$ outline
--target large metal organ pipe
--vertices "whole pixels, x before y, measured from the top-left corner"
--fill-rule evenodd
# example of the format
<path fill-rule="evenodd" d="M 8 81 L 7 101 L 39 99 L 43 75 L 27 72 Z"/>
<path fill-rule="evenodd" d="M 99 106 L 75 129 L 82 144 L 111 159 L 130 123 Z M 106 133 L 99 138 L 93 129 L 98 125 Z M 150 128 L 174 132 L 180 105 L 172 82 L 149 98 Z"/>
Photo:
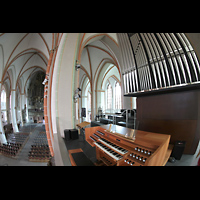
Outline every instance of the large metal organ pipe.
<path fill-rule="evenodd" d="M 124 33 L 118 33 L 117 35 L 119 43 L 120 53 L 121 51 L 122 61 L 121 65 L 122 67 L 122 73 L 124 88 L 124 95 L 130 94 L 133 96 L 137 96 L 138 93 L 159 90 L 167 88 L 174 88 L 174 87 L 190 85 L 194 83 L 196 84 L 200 83 L 200 68 L 199 61 L 194 50 L 191 45 L 189 41 L 184 33 Z"/>

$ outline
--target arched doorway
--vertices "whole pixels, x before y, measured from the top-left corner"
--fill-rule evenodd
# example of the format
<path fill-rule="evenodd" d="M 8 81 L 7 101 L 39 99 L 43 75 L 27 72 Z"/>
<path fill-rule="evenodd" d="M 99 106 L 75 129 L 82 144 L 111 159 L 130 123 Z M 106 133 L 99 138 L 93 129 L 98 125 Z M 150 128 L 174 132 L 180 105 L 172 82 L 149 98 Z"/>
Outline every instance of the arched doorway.
<path fill-rule="evenodd" d="M 86 121 L 90 122 L 91 120 L 91 95 L 92 97 L 91 90 L 91 85 L 88 77 L 86 76 L 84 76 L 83 81 L 82 79 L 80 87 L 82 88 L 81 91 L 81 99 L 79 105 L 79 110 L 81 110 L 81 115 L 82 121 Z"/>
<path fill-rule="evenodd" d="M 28 122 L 41 123 L 43 122 L 44 114 L 44 86 L 42 83 L 45 77 L 45 73 L 42 71 L 37 71 L 30 77 L 29 84 L 27 87 L 27 99 L 28 104 L 26 109 L 28 109 L 28 117 L 27 115 Z"/>
<path fill-rule="evenodd" d="M 103 113 L 108 114 L 114 114 L 115 112 L 119 112 L 120 108 L 121 110 L 123 105 L 122 100 L 121 83 L 121 79 L 120 72 L 116 66 L 114 64 L 110 63 L 105 63 L 107 64 L 103 65 L 97 77 L 96 82 L 96 86 L 95 90 L 97 91 L 96 94 L 96 103 L 98 107 L 98 110 L 102 110 Z M 116 93 L 116 83 L 119 88 L 120 86 L 120 92 Z"/>

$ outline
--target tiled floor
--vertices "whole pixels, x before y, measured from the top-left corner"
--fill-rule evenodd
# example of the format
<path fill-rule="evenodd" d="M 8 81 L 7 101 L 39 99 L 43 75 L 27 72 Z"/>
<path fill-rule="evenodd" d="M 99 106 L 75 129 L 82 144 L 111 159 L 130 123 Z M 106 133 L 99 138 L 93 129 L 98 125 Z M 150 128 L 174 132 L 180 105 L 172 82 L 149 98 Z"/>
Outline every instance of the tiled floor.
<path fill-rule="evenodd" d="M 17 159 L 11 158 L 1 155 L 0 156 L 0 166 L 47 166 L 47 163 L 45 162 L 29 162 L 28 158 L 28 154 L 34 141 L 34 138 L 37 136 L 38 132 L 43 131 L 45 130 L 43 125 L 41 124 L 27 124 L 27 125 L 21 128 L 20 131 L 31 132 L 29 136 L 29 138 L 24 147 L 19 154 Z"/>
<path fill-rule="evenodd" d="M 96 158 L 96 152 L 95 147 L 91 147 L 88 143 L 89 142 L 86 142 L 83 136 L 84 135 L 79 135 L 79 139 L 66 141 L 67 140 L 64 140 L 67 148 L 69 150 L 73 149 L 77 149 L 81 148 L 86 156 L 90 159 L 93 163 L 97 161 Z"/>
<path fill-rule="evenodd" d="M 191 155 L 183 154 L 180 160 L 176 160 L 175 163 L 167 162 L 166 166 L 195 166 L 197 165 L 197 161 L 196 157 L 200 149 L 200 141 L 199 144 L 197 148 L 196 153 L 193 155 Z"/>

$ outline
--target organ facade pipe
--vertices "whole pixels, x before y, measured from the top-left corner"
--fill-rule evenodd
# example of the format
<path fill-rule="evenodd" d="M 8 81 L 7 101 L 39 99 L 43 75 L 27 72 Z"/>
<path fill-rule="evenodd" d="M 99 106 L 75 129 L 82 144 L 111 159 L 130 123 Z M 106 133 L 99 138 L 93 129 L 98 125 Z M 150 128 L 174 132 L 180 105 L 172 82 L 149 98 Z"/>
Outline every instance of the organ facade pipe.
<path fill-rule="evenodd" d="M 139 82 L 138 79 L 138 75 L 136 70 L 137 66 L 136 60 L 134 58 L 133 50 L 127 33 L 118 33 L 117 35 L 119 43 L 119 47 L 121 55 L 122 76 L 124 85 L 125 93 L 135 92 L 139 90 L 140 88 Z"/>

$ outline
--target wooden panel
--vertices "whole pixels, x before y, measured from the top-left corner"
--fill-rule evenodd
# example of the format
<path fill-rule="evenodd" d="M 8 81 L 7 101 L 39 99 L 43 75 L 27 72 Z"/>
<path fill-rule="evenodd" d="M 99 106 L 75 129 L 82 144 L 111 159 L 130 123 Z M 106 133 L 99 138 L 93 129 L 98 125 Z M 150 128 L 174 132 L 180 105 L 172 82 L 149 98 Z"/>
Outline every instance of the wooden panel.
<path fill-rule="evenodd" d="M 165 159 L 168 148 L 170 139 L 170 137 L 168 137 L 159 147 L 154 153 L 152 157 L 150 158 L 148 162 L 148 166 L 161 166 L 165 163 Z M 163 156 L 164 154 L 165 156 Z"/>
<path fill-rule="evenodd" d="M 159 95 L 147 97 L 143 97 L 137 98 L 137 112 L 141 112 L 142 110 L 142 117 L 145 119 L 162 119 L 166 120 L 167 119 L 172 120 L 197 119 L 198 112 L 197 111 L 197 93 L 195 92 L 185 92 L 181 93 L 178 93 Z"/>
<path fill-rule="evenodd" d="M 93 147 L 94 147 L 94 143 L 93 145 L 94 141 L 89 137 L 93 135 L 93 133 L 97 132 L 95 131 L 98 130 L 98 126 L 96 127 L 85 128 L 85 138 L 88 143 Z"/>
<path fill-rule="evenodd" d="M 178 140 L 183 140 L 187 142 L 185 148 L 184 153 L 189 154 L 194 154 L 198 143 L 200 138 L 200 134 L 196 127 L 200 127 L 200 123 L 198 119 L 200 114 L 200 108 L 199 110 L 200 104 L 200 91 L 187 91 L 177 93 L 157 95 L 154 96 L 142 97 L 137 98 L 137 119 L 139 122 L 139 129 L 141 130 L 154 132 L 159 133 L 170 134 L 171 138 L 170 143 L 174 143 Z"/>

